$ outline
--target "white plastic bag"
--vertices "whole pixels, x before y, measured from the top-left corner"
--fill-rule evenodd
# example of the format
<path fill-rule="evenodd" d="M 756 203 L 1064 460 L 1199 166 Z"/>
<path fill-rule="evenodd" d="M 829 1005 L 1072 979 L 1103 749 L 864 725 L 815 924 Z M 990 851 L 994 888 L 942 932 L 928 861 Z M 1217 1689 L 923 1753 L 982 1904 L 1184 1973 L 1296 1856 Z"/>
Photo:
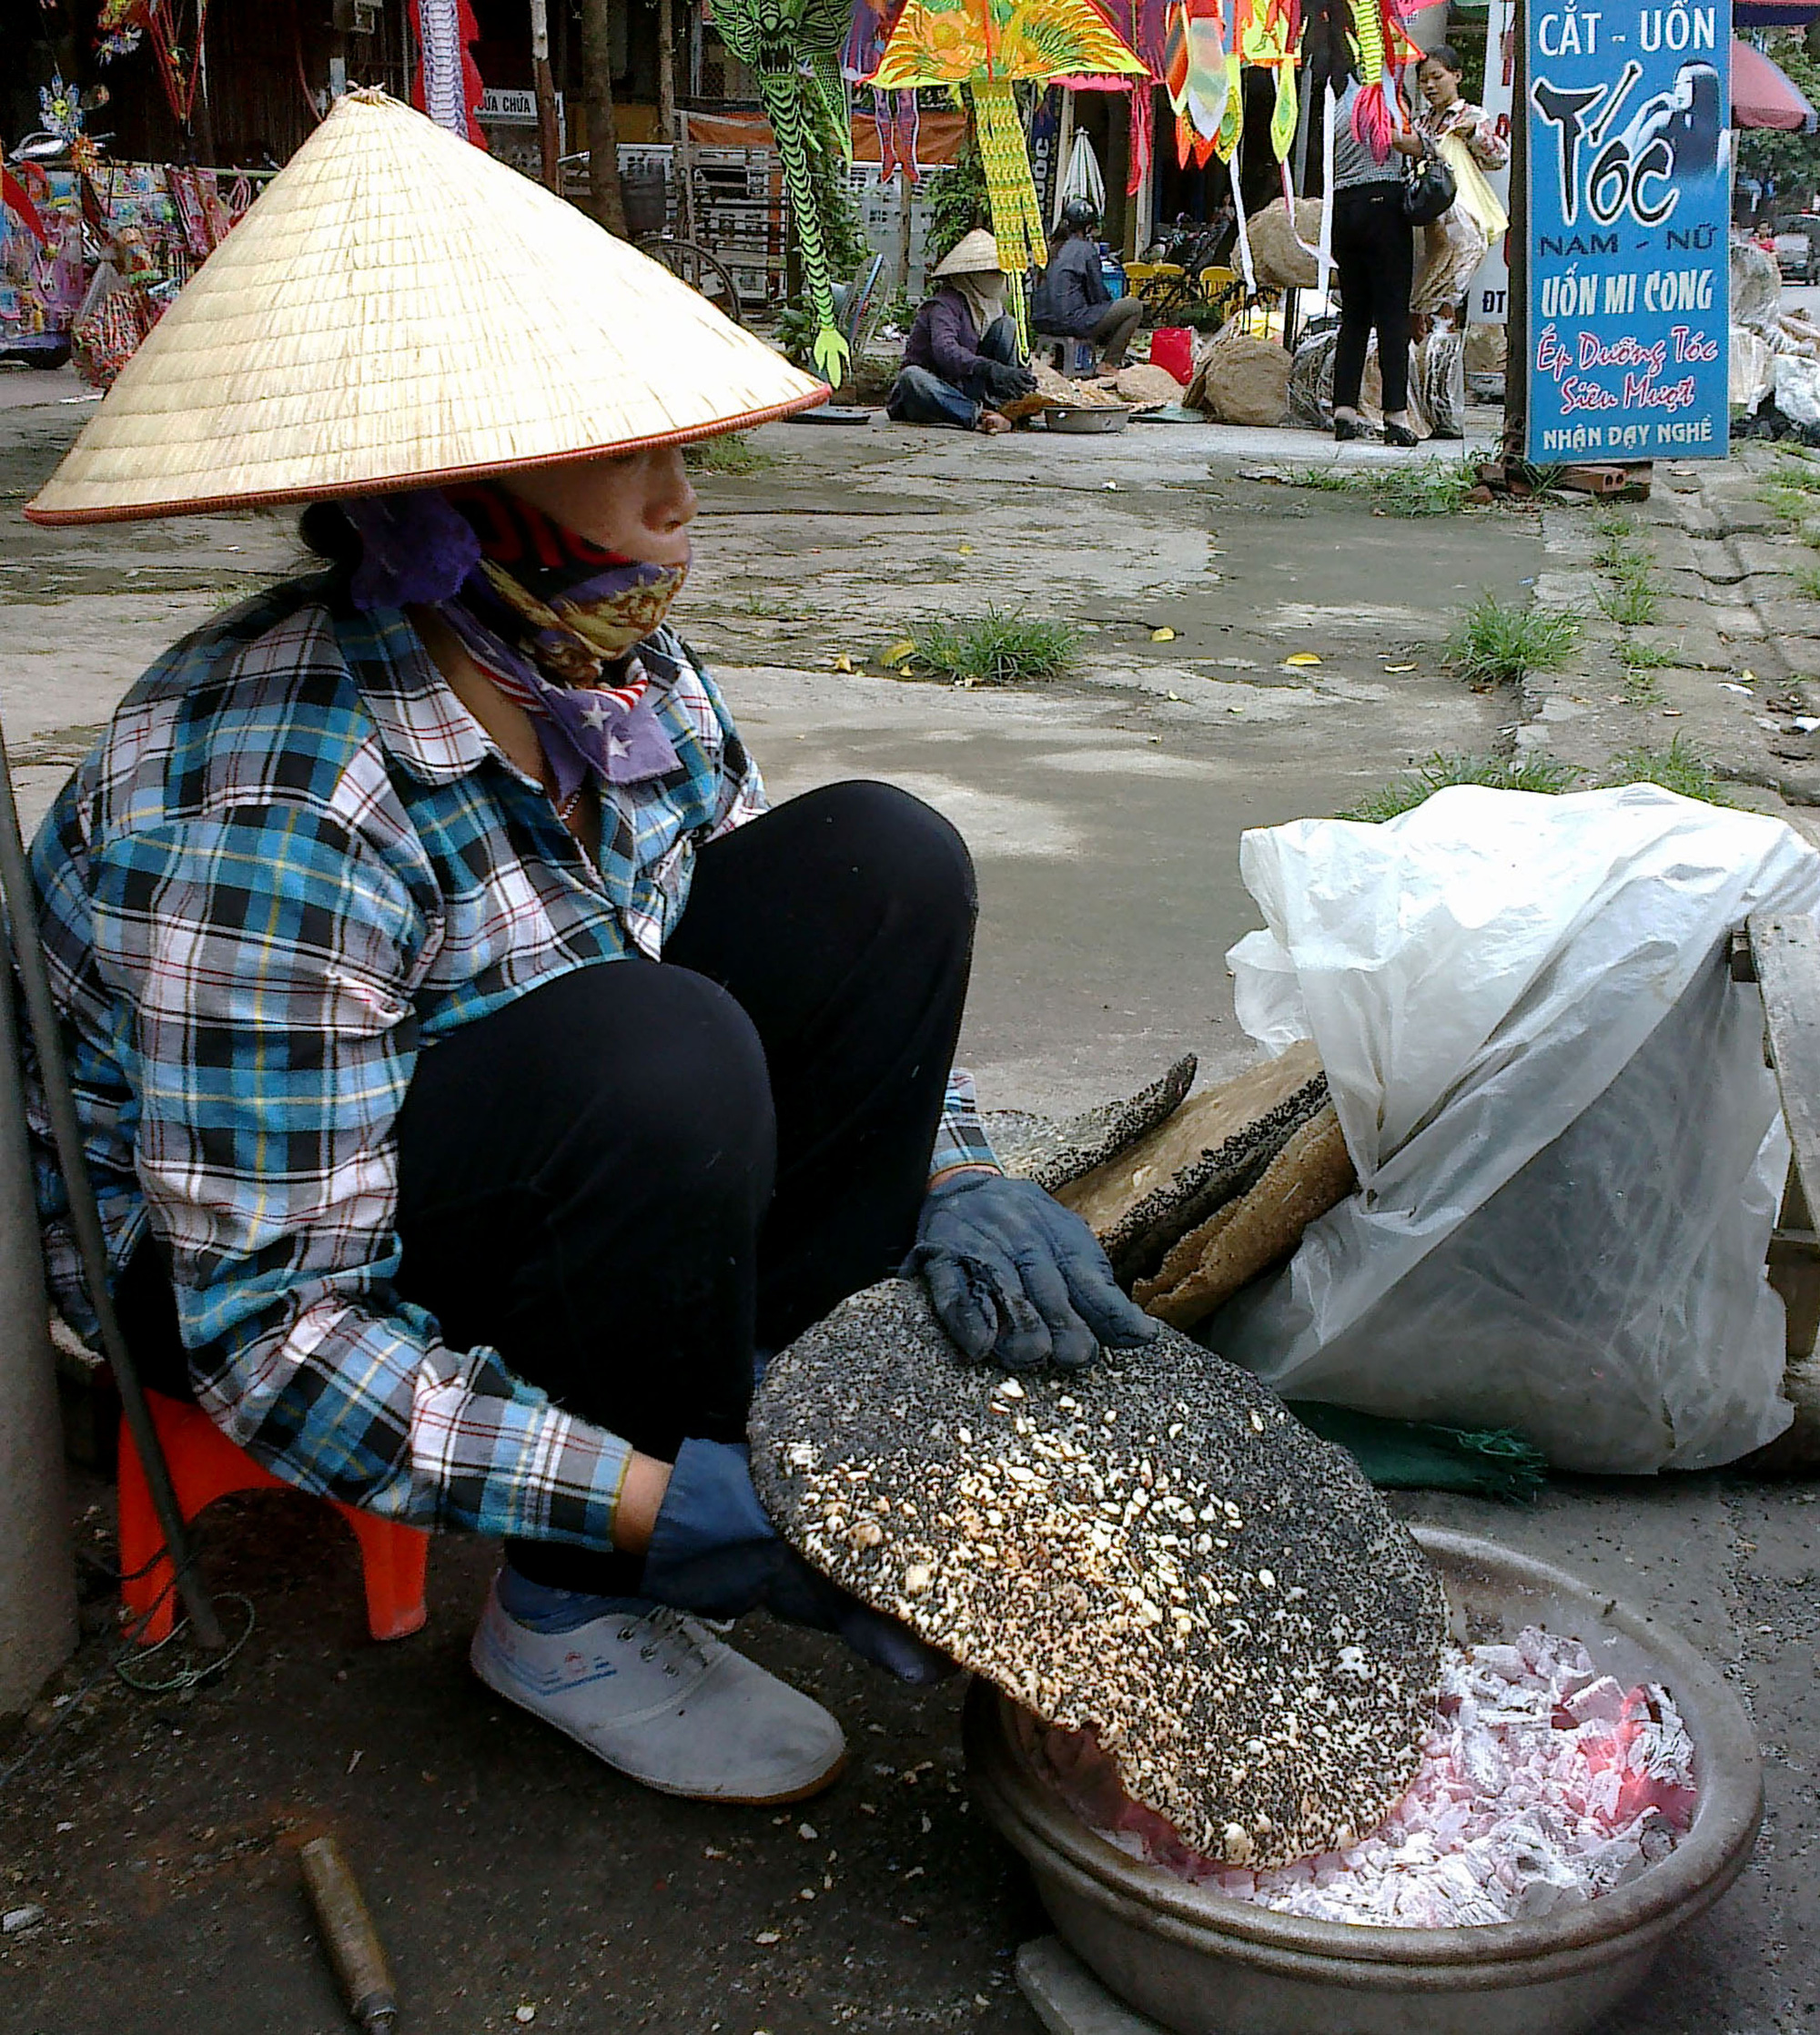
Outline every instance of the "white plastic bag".
<path fill-rule="evenodd" d="M 1734 1460 L 1785 1428 L 1782 1309 L 1763 1268 L 1789 1150 L 1762 1043 L 1761 997 L 1728 976 L 1726 938 L 1754 910 L 1820 910 L 1820 857 L 1785 824 L 1641 786 L 1555 797 L 1456 786 L 1384 825 L 1311 820 L 1244 835 L 1240 870 L 1269 924 L 1230 951 L 1239 1021 L 1272 1053 L 1306 1036 L 1318 1045 L 1361 1188 L 1309 1230 L 1283 1274 L 1239 1297 L 1211 1322 L 1205 1339 L 1282 1392 L 1400 1417 L 1521 1430 L 1562 1468 L 1604 1473 L 1706 1467 Z"/>

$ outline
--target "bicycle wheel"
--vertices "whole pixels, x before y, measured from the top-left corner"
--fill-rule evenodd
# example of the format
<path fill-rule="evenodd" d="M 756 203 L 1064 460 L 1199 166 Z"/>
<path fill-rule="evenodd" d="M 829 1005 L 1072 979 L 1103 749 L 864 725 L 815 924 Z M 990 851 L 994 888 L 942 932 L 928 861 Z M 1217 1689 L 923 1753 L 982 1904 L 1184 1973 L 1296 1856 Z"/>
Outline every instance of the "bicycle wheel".
<path fill-rule="evenodd" d="M 731 270 L 707 248 L 666 234 L 643 237 L 635 243 L 639 248 L 701 294 L 736 324 L 742 322 L 738 287 Z"/>

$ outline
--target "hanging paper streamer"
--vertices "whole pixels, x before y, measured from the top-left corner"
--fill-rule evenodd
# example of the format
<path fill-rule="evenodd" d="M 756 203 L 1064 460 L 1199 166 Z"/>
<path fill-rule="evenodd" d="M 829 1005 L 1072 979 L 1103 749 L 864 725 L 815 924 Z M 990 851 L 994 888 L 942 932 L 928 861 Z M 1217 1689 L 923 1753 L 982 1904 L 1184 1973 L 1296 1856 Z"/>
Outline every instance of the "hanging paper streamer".
<path fill-rule="evenodd" d="M 1150 81 L 1147 79 L 1131 89 L 1130 96 L 1130 132 L 1127 194 L 1133 197 L 1140 191 L 1149 172 L 1154 155 L 1155 107 Z"/>
<path fill-rule="evenodd" d="M 982 163 L 1002 268 L 1007 276 L 1019 276 L 1028 265 L 1042 266 L 1046 258 L 1045 228 L 1012 84 L 1006 80 L 981 81 L 971 86 Z"/>
<path fill-rule="evenodd" d="M 104 0 L 96 15 L 94 48 L 103 63 L 131 53 L 148 36 L 152 43 L 166 97 L 174 118 L 187 129 L 191 124 L 204 67 L 203 50 L 208 0 L 194 0 L 194 24 L 187 28 L 181 16 L 181 0 Z"/>
<path fill-rule="evenodd" d="M 483 86 L 470 49 L 480 33 L 468 0 L 410 0 L 411 23 L 417 37 L 420 60 L 412 87 L 412 102 L 437 124 L 485 149 L 488 143 L 478 120 Z"/>
<path fill-rule="evenodd" d="M 1285 161 L 1293 141 L 1299 114 L 1293 49 L 1299 23 L 1296 0 L 1270 0 L 1261 6 L 1259 0 L 1243 0 L 1245 15 L 1239 40 L 1239 56 L 1245 66 L 1269 70 L 1274 78 L 1275 94 L 1270 127 L 1271 151 L 1279 162 Z"/>
<path fill-rule="evenodd" d="M 1223 0 L 1170 0 L 1167 21 L 1164 82 L 1176 118 L 1178 161 L 1185 169 L 1192 157 L 1197 167 L 1205 167 L 1219 137 L 1231 81 L 1228 59 L 1228 23 Z"/>
<path fill-rule="evenodd" d="M 1249 238 L 1248 219 L 1242 194 L 1242 181 L 1239 157 L 1239 136 L 1235 135 L 1229 161 L 1230 168 L 1229 181 L 1236 222 L 1237 246 L 1247 301 L 1257 296 L 1257 281 Z"/>

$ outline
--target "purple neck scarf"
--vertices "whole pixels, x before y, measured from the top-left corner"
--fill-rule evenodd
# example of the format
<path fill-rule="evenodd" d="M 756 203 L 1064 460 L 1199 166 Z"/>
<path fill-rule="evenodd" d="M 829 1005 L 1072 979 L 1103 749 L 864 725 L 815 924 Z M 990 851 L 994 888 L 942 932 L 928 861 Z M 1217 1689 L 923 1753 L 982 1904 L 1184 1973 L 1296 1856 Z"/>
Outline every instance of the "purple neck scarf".
<path fill-rule="evenodd" d="M 565 817 L 590 777 L 607 786 L 645 782 L 678 767 L 676 751 L 647 694 L 651 681 L 632 645 L 656 628 L 687 571 L 622 559 L 593 547 L 498 488 L 480 486 L 449 492 L 429 489 L 353 500 L 340 505 L 362 540 L 362 557 L 352 576 L 351 597 L 360 610 L 422 604 L 440 613 L 489 679 L 529 714 L 555 784 L 555 803 Z M 608 661 L 630 653 L 618 684 L 605 683 Z"/>

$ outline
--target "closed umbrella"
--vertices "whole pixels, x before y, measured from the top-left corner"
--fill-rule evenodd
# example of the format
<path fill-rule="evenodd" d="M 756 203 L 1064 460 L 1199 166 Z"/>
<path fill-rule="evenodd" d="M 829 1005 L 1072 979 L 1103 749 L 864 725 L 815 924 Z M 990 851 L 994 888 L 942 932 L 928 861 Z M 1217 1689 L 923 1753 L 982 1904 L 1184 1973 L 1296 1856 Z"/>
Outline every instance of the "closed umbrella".
<path fill-rule="evenodd" d="M 1062 182 L 1057 210 L 1070 199 L 1079 198 L 1091 205 L 1096 213 L 1103 213 L 1105 207 L 1105 187 L 1098 162 L 1090 139 L 1085 132 L 1077 129 Z"/>
<path fill-rule="evenodd" d="M 1766 56 L 1748 43 L 1734 39 L 1732 44 L 1731 65 L 1732 126 L 1735 127 L 1811 133 L 1820 125 L 1820 116 L 1788 76 Z"/>

